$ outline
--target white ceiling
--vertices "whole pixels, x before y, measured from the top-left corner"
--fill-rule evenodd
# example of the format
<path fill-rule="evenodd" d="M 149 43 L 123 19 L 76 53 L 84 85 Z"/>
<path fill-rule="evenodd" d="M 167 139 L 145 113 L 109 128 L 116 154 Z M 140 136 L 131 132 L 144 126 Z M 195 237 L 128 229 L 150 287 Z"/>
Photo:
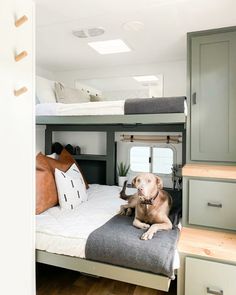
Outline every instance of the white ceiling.
<path fill-rule="evenodd" d="M 186 59 L 186 33 L 189 32 L 236 25 L 236 0 L 35 0 L 36 4 L 36 59 L 37 65 L 51 71 L 64 71 L 139 64 L 146 64 Z M 100 55 L 86 44 L 92 41 L 99 41 L 122 38 L 132 50 L 131 52 L 107 55 Z M 103 27 L 106 32 L 102 36 L 84 39 L 75 38 L 72 34 L 73 30 L 90 28 L 88 27 Z M 121 25 L 129 21 L 141 21 L 144 25 L 142 31 L 125 31 Z"/>

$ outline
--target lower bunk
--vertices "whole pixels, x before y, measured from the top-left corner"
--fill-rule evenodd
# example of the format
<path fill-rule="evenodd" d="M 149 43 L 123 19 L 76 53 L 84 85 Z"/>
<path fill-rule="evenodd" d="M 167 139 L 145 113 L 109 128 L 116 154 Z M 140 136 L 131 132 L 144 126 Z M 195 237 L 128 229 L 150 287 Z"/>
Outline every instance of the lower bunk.
<path fill-rule="evenodd" d="M 92 275 L 103 277 L 120 281 L 163 291 L 168 291 L 171 283 L 171 279 L 163 275 L 159 275 L 152 273 L 131 269 L 126 268 L 98 262 L 88 260 L 77 257 L 72 257 L 67 255 L 55 254 L 40 250 L 36 250 L 36 262 L 64 268 Z"/>
<path fill-rule="evenodd" d="M 73 211 L 63 210 L 57 205 L 36 216 L 36 261 L 38 262 L 78 271 L 84 273 L 108 278 L 164 291 L 168 291 L 170 285 L 171 279 L 174 279 L 174 273 L 179 267 L 179 256 L 177 250 L 177 246 L 179 231 L 177 227 L 173 226 L 173 230 L 158 232 L 152 240 L 147 241 L 139 240 L 143 230 L 135 228 L 132 224 L 133 216 L 123 216 L 117 215 L 120 207 L 125 201 L 119 198 L 120 187 L 114 186 L 98 185 L 94 184 L 87 190 L 88 196 L 88 200 L 80 204 L 79 208 Z"/>

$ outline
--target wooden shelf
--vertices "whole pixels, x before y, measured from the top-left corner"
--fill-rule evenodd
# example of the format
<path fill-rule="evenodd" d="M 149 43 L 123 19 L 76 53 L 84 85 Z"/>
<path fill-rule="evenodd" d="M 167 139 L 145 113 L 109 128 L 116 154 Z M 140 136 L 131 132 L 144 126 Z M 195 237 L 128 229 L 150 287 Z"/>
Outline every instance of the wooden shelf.
<path fill-rule="evenodd" d="M 74 159 L 79 160 L 86 160 L 101 161 L 105 161 L 107 160 L 107 156 L 106 155 L 102 155 L 86 154 L 82 154 L 78 155 L 73 155 Z"/>
<path fill-rule="evenodd" d="M 179 252 L 181 253 L 217 259 L 231 262 L 236 263 L 236 233 L 220 232 L 199 229 L 189 228 L 183 227 L 181 231 L 178 247 Z"/>
<path fill-rule="evenodd" d="M 210 178 L 214 178 L 231 179 L 236 180 L 236 166 L 232 166 L 208 165 L 190 164 L 186 164 L 182 169 L 182 175 L 185 176 L 204 177 Z"/>

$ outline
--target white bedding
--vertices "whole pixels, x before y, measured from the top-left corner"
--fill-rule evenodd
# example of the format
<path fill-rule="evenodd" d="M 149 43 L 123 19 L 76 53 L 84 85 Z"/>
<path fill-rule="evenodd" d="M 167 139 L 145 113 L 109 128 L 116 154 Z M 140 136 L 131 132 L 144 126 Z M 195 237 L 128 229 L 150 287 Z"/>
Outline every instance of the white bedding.
<path fill-rule="evenodd" d="M 67 116 L 67 115 L 71 116 L 76 115 L 74 116 L 80 115 L 78 116 L 87 115 L 124 115 L 124 106 L 125 100 L 119 100 L 117 101 L 103 101 L 95 102 L 75 103 L 71 104 L 57 103 L 42 103 L 36 105 L 36 116 L 48 116 L 52 115 L 57 116 Z"/>
<path fill-rule="evenodd" d="M 109 186 L 94 184 L 88 189 L 88 201 L 81 204 L 77 210 L 71 211 L 61 210 L 59 206 L 51 208 L 37 216 L 36 214 L 36 249 L 43 250 L 53 253 L 61 254 L 83 258 L 85 258 L 85 249 L 86 241 L 90 233 L 107 222 L 111 218 L 118 213 L 121 204 L 125 204 L 125 201 L 119 198 L 120 187 L 114 186 Z M 179 256 L 177 250 L 176 250 L 174 262 L 174 269 L 179 268 Z M 128 195 L 132 193 L 132 191 L 127 191 Z"/>

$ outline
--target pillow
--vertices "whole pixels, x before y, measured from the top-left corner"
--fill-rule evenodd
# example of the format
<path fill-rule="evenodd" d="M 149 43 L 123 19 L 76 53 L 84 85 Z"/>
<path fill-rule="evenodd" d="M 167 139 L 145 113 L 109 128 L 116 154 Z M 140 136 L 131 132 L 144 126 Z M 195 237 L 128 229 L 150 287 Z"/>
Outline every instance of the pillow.
<path fill-rule="evenodd" d="M 65 162 L 71 165 L 74 164 L 76 164 L 78 168 L 79 169 L 81 174 L 82 174 L 83 178 L 86 188 L 87 190 L 89 187 L 88 183 L 81 169 L 78 164 L 74 159 L 72 155 L 64 148 L 59 156 L 58 160 L 62 162 Z"/>
<path fill-rule="evenodd" d="M 56 100 L 54 88 L 54 83 L 56 82 L 40 77 L 41 76 L 36 76 L 36 96 L 38 99 L 40 103 L 56 103 Z"/>
<path fill-rule="evenodd" d="M 94 95 L 90 94 L 90 101 L 93 102 L 102 101 L 102 98 L 96 94 L 97 95 Z"/>
<path fill-rule="evenodd" d="M 88 200 L 87 195 L 85 184 L 82 176 L 76 164 L 74 164 L 65 172 L 64 172 L 56 168 L 55 171 L 55 177 L 58 194 L 59 204 L 62 209 L 71 210 L 78 208 L 81 203 Z"/>
<path fill-rule="evenodd" d="M 46 156 L 41 153 L 38 154 L 36 158 L 36 214 L 39 214 L 52 207 L 58 204 L 58 197 L 56 185 L 54 175 L 55 168 L 59 169 L 63 171 L 67 171 L 72 164 L 76 164 L 82 175 L 86 188 L 89 187 L 86 180 L 83 175 L 78 165 L 71 155 L 70 155 L 64 148 L 62 152 L 59 156 L 58 160 L 50 158 Z"/>
<path fill-rule="evenodd" d="M 58 204 L 58 199 L 57 190 L 54 177 L 54 169 L 56 169 L 52 167 L 57 167 L 65 172 L 71 165 L 71 163 L 67 163 L 50 158 L 46 156 L 41 153 L 39 153 L 36 158 L 36 214 L 39 214 L 52 207 Z"/>
<path fill-rule="evenodd" d="M 55 87 L 56 99 L 58 103 L 74 103 L 89 102 L 90 98 L 88 93 L 86 91 L 74 88 L 70 88 L 66 87 L 61 83 L 56 82 L 55 85 Z"/>

